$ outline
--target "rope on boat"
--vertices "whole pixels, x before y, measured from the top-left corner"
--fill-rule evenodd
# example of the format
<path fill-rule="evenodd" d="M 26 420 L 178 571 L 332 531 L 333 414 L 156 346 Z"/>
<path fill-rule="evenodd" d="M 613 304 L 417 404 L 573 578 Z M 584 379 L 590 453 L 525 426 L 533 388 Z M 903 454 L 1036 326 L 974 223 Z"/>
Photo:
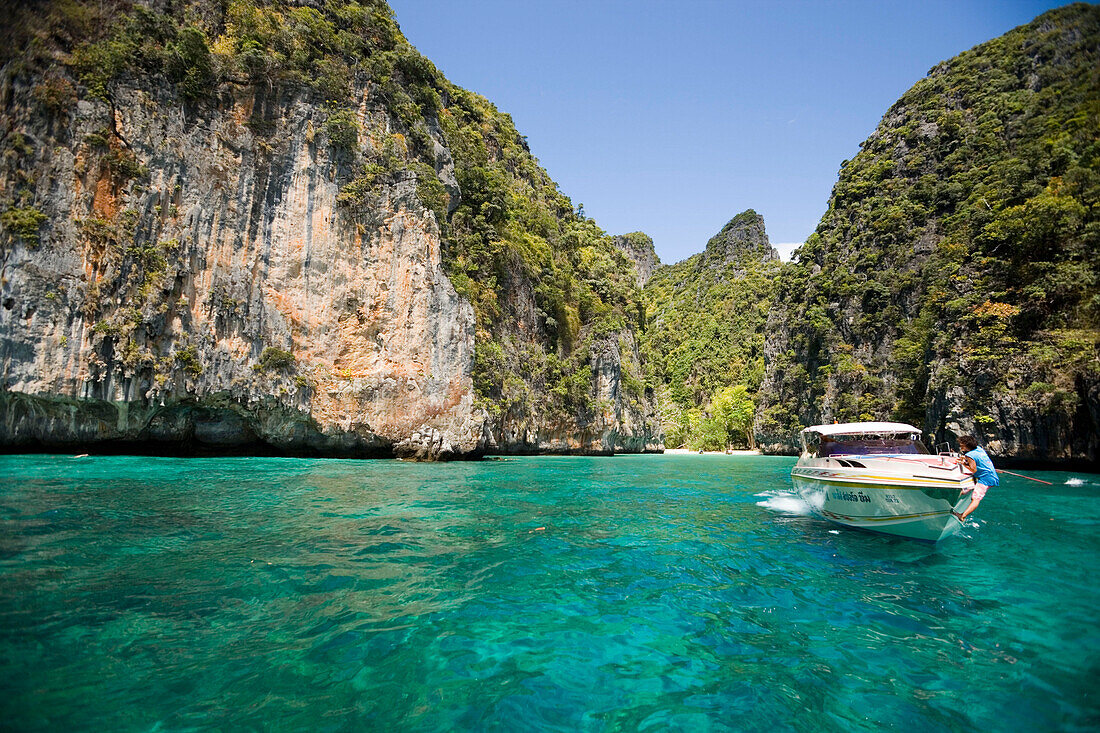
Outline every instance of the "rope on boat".
<path fill-rule="evenodd" d="M 1048 485 L 1054 485 L 1050 482 L 1013 472 L 1000 469 L 996 469 L 998 473 L 1010 475 L 1026 479 L 1040 483 Z"/>

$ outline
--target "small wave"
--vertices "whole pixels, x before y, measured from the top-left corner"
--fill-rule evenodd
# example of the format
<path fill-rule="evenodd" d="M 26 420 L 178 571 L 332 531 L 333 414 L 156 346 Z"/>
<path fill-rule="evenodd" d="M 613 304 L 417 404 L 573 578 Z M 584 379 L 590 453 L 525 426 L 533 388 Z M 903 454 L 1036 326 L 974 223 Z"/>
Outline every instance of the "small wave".
<path fill-rule="evenodd" d="M 1072 477 L 1065 481 L 1065 484 L 1071 486 L 1080 486 L 1084 485 L 1085 481 L 1080 478 Z"/>

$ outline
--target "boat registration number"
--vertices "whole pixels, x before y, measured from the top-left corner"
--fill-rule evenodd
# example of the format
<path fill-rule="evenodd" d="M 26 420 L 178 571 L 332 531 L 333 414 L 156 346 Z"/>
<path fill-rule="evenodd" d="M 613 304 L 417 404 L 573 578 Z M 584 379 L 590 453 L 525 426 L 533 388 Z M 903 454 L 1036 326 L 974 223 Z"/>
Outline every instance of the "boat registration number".
<path fill-rule="evenodd" d="M 839 489 L 833 489 L 830 493 L 830 498 L 838 500 L 853 502 L 864 502 L 868 503 L 872 501 L 871 497 L 862 491 L 850 491 Z M 886 503 L 900 504 L 901 503 L 897 496 L 889 493 L 880 494 Z"/>

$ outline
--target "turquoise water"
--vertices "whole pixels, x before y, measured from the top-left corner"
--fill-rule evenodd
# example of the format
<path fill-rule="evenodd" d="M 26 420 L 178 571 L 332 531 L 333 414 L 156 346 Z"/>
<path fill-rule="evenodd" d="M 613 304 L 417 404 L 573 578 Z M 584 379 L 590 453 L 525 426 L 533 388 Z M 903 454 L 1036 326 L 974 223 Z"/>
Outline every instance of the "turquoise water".
<path fill-rule="evenodd" d="M 688 455 L 599 458 L 528 458 L 436 465 L 381 461 L 24 456 L 0 458 L 0 725 L 19 730 L 585 730 L 1095 730 L 1100 723 L 1100 591 L 1094 574 L 1100 557 L 1100 475 L 1039 472 L 1053 487 L 1010 478 L 990 493 L 963 535 L 933 546 L 837 528 L 806 515 L 784 495 L 793 458 Z"/>

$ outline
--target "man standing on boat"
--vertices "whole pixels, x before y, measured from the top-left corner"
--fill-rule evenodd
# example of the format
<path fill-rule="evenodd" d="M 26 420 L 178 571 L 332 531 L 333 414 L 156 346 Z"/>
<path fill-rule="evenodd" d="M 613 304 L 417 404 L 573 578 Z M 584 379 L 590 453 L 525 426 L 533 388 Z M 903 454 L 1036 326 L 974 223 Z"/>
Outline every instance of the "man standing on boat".
<path fill-rule="evenodd" d="M 965 491 L 972 491 L 971 502 L 966 510 L 959 516 L 959 520 L 964 521 L 976 509 L 983 498 L 989 487 L 999 485 L 999 479 L 995 468 L 987 453 L 979 446 L 975 437 L 971 435 L 963 435 L 958 440 L 961 455 L 959 460 L 963 463 L 964 469 L 974 474 L 975 486 Z"/>

